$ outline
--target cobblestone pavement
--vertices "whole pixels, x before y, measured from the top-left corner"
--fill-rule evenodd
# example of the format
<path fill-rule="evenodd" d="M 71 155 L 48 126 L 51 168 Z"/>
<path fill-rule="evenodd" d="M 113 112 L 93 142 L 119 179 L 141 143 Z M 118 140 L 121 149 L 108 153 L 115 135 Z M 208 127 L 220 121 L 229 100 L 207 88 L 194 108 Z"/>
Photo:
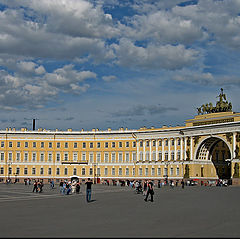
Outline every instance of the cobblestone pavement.
<path fill-rule="evenodd" d="M 176 187 L 172 189 L 168 187 L 164 187 L 159 189 L 155 189 L 154 202 L 144 202 L 142 194 L 137 194 L 129 187 L 98 185 L 93 186 L 92 202 L 87 203 L 85 199 L 85 186 L 81 186 L 81 193 L 78 195 L 61 195 L 57 186 L 56 189 L 50 189 L 49 185 L 45 185 L 43 193 L 32 193 L 32 186 L 27 186 L 19 184 L 0 184 L 0 209 L 1 217 L 0 228 L 1 238 L 240 238 L 240 213 L 239 209 L 240 187 L 201 187 L 197 186 L 184 188 Z"/>

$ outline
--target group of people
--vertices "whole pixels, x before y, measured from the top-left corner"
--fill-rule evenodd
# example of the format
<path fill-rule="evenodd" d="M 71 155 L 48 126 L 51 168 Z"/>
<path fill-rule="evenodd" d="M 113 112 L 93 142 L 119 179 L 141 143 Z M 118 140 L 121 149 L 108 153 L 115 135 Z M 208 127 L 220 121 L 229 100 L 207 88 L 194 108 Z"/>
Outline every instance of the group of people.
<path fill-rule="evenodd" d="M 79 194 L 80 192 L 80 185 L 79 181 L 75 181 L 75 179 L 73 182 L 69 181 L 70 182 L 61 180 L 59 185 L 60 189 L 60 193 L 64 195 L 69 195 L 70 193 L 74 193 Z"/>
<path fill-rule="evenodd" d="M 43 191 L 43 187 L 44 185 L 42 181 L 35 181 L 33 184 L 33 192 L 37 191 L 35 192 L 37 193 L 41 193 Z"/>
<path fill-rule="evenodd" d="M 145 196 L 144 201 L 147 201 L 150 194 L 150 197 L 151 195 L 150 201 L 153 202 L 153 197 L 154 193 L 153 182 L 151 180 L 145 181 L 144 182 L 142 185 L 139 181 L 134 182 L 134 184 L 130 186 L 135 187 L 136 193 L 143 193 L 143 196 Z"/>

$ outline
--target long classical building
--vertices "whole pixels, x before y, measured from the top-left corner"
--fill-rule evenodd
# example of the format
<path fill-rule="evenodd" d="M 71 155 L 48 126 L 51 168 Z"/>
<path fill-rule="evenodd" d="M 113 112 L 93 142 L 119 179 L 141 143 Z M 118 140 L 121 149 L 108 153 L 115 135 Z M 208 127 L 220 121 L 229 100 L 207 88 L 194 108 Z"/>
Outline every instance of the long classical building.
<path fill-rule="evenodd" d="M 57 182 L 61 179 L 69 179 L 74 176 L 83 181 L 89 177 L 99 182 L 107 180 L 111 182 L 118 180 L 152 179 L 158 181 L 178 181 L 182 179 L 195 180 L 203 182 L 220 179 L 232 179 L 233 184 L 238 184 L 239 174 L 240 113 L 232 112 L 231 107 L 224 107 L 224 96 L 223 92 L 219 95 L 220 99 L 215 107 L 210 104 L 204 105 L 198 109 L 198 114 L 192 119 L 186 120 L 185 126 L 153 128 L 141 128 L 136 130 L 122 129 L 101 131 L 97 129 L 90 131 L 73 131 L 69 129 L 65 131 L 39 129 L 35 131 L 30 131 L 24 128 L 20 130 L 8 128 L 0 133 L 0 180 L 4 182 L 8 179 L 22 181 L 27 178 L 34 179 L 42 179 L 46 182 L 53 178 Z"/>

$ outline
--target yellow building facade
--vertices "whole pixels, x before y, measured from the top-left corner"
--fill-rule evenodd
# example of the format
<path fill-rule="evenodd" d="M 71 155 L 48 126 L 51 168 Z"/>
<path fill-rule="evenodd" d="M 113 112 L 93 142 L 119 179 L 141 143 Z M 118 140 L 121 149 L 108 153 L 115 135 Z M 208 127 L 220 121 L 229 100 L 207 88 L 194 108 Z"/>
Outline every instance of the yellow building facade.
<path fill-rule="evenodd" d="M 9 179 L 22 181 L 27 178 L 34 179 L 42 179 L 46 182 L 53 178 L 57 182 L 61 179 L 69 179 L 75 175 L 82 181 L 90 177 L 98 182 L 109 180 L 110 182 L 142 179 L 151 179 L 157 181 L 178 181 L 182 179 L 194 180 L 203 182 L 220 179 L 232 179 L 234 184 L 238 184 L 239 174 L 240 114 L 229 111 L 225 112 L 205 113 L 200 114 L 191 119 L 187 120 L 185 126 L 153 128 L 149 129 L 145 128 L 134 130 L 125 129 L 100 131 L 96 129 L 89 131 L 73 131 L 69 129 L 65 131 L 52 131 L 39 129 L 35 131 L 30 131 L 24 128 L 18 130 L 8 128 L 0 133 L 0 180 L 5 181 Z"/>

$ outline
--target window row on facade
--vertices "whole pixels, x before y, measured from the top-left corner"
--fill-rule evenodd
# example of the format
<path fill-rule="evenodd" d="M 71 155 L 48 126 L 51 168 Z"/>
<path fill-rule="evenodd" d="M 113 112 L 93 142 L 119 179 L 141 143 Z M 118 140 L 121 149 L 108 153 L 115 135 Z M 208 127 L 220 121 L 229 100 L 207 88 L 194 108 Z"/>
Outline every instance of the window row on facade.
<path fill-rule="evenodd" d="M 85 177 L 92 176 L 94 174 L 99 177 L 118 176 L 135 176 L 136 174 L 139 176 L 161 176 L 163 177 L 168 175 L 171 176 L 180 176 L 180 168 L 178 167 L 175 168 L 171 167 L 168 169 L 167 167 L 161 168 L 162 167 L 155 168 L 151 168 L 147 167 L 143 169 L 141 167 L 137 169 L 133 168 L 127 168 L 129 167 L 124 168 L 120 167 L 116 168 L 115 167 L 109 168 L 99 168 L 93 169 L 95 168 L 90 168 L 86 169 L 86 168 L 79 169 L 75 168 L 71 169 L 70 173 L 70 169 L 66 167 L 61 169 L 58 166 L 55 170 L 55 175 L 58 176 L 63 176 L 76 175 L 80 174 L 82 176 L 87 176 Z M 22 168 L 16 167 L 14 170 L 12 167 L 8 167 L 8 175 L 16 175 L 14 176 L 21 175 L 45 175 L 50 176 L 54 174 L 52 169 L 51 167 L 47 168 L 43 168 L 43 167 L 36 169 L 35 167 L 31 168 L 26 167 Z M 3 175 L 4 173 L 4 167 L 0 167 L 0 174 Z M 96 171 L 95 173 L 93 172 Z"/>
<path fill-rule="evenodd" d="M 130 146 L 130 141 L 123 142 L 119 141 L 121 142 L 96 142 L 96 144 L 94 147 L 94 142 L 82 142 L 81 144 L 77 142 L 69 143 L 71 142 L 56 142 L 56 148 L 67 148 L 71 147 L 76 148 L 95 148 L 93 147 L 99 148 L 103 147 L 105 148 L 109 148 L 109 147 L 113 148 L 117 147 L 120 148 L 124 147 L 129 148 Z M 31 147 L 34 148 L 44 148 L 49 147 L 47 148 L 52 148 L 54 147 L 53 142 L 26 142 L 28 141 L 23 142 L 17 141 L 18 142 L 8 141 L 7 147 L 10 148 L 15 147 L 20 148 L 22 147 L 27 148 Z M 5 142 L 6 141 L 1 141 L 1 148 L 2 148 L 6 147 Z M 135 142 L 131 142 L 133 144 L 131 145 L 134 149 L 136 146 L 136 142 L 134 141 Z"/>

